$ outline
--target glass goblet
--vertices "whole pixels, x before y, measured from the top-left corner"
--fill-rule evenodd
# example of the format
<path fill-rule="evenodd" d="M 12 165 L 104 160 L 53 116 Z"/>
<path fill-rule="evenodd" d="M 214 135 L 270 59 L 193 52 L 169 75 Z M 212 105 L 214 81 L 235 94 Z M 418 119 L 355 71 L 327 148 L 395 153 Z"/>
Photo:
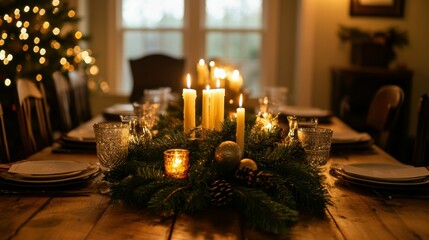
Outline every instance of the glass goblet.
<path fill-rule="evenodd" d="M 129 133 L 129 129 L 128 124 L 123 123 L 119 122 L 100 122 L 93 125 L 95 135 L 97 156 L 100 164 L 105 175 L 111 168 L 116 167 L 124 161 L 128 155 Z M 108 186 L 105 190 L 100 189 L 101 192 L 109 192 Z"/>

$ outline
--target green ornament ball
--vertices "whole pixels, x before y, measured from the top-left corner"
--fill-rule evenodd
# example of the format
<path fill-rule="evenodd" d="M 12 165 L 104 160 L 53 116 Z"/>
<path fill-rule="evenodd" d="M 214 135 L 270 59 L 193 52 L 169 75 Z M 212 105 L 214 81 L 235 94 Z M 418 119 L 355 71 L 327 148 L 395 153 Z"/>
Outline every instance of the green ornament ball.
<path fill-rule="evenodd" d="M 239 163 L 242 156 L 242 152 L 238 144 L 232 141 L 224 141 L 216 148 L 215 153 L 215 158 L 216 162 L 227 169 L 232 169 L 236 167 Z"/>
<path fill-rule="evenodd" d="M 256 171 L 258 168 L 258 167 L 255 161 L 249 158 L 245 158 L 241 160 L 240 161 L 239 166 L 239 170 L 242 170 L 246 168 Z"/>

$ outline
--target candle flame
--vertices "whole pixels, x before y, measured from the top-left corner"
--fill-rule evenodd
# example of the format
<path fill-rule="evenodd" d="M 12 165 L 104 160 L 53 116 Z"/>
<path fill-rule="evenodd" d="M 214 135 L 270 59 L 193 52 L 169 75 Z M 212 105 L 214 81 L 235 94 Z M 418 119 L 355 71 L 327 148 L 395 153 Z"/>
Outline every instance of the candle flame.
<path fill-rule="evenodd" d="M 239 103 L 239 107 L 242 107 L 243 99 L 242 93 L 241 95 L 240 93 Z"/>
<path fill-rule="evenodd" d="M 206 86 L 206 90 L 210 90 L 210 85 L 207 84 Z"/>
<path fill-rule="evenodd" d="M 238 81 L 240 74 L 238 70 L 234 70 L 232 74 L 232 80 L 234 80 Z"/>
<path fill-rule="evenodd" d="M 204 59 L 200 59 L 199 61 L 199 65 L 203 66 L 204 64 L 205 66 L 205 62 Z"/>
<path fill-rule="evenodd" d="M 187 75 L 187 85 L 188 89 L 191 88 L 191 80 L 189 72 Z"/>
<path fill-rule="evenodd" d="M 216 82 L 216 87 L 219 88 L 220 88 L 220 80 L 218 78 Z"/>
<path fill-rule="evenodd" d="M 214 61 L 210 61 L 209 63 L 210 67 L 214 67 L 215 66 L 215 62 Z"/>

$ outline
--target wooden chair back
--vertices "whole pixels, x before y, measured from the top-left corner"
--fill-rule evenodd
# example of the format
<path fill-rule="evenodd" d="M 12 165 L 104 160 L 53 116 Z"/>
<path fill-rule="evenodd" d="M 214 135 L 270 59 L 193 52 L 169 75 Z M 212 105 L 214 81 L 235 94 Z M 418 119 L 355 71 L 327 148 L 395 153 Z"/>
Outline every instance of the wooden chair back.
<path fill-rule="evenodd" d="M 417 124 L 417 128 L 414 146 L 412 165 L 420 167 L 421 166 L 429 166 L 429 101 L 428 94 L 423 94 L 419 100 L 418 113 Z"/>
<path fill-rule="evenodd" d="M 180 93 L 180 91 L 184 86 L 184 72 L 185 60 L 161 54 L 152 54 L 136 59 L 132 59 L 129 61 L 133 79 L 133 88 L 130 97 L 130 102 L 138 102 L 142 100 L 144 89 L 154 89 L 162 87 L 170 87 L 173 93 Z"/>
<path fill-rule="evenodd" d="M 11 158 L 10 159 L 10 154 L 9 150 L 7 137 L 6 134 L 6 130 L 4 120 L 4 116 L 3 109 L 1 103 L 0 104 L 0 163 L 10 162 Z"/>
<path fill-rule="evenodd" d="M 26 79 L 17 79 L 17 89 L 19 105 L 18 108 L 18 119 L 20 127 L 24 151 L 28 154 L 34 153 L 51 144 L 52 142 L 52 132 L 47 101 L 43 84 L 39 83 L 39 88 L 33 81 Z"/>
<path fill-rule="evenodd" d="M 88 86 L 88 81 L 83 71 L 75 70 L 69 72 L 68 75 L 70 83 L 71 89 L 71 113 L 73 122 L 76 126 L 85 122 L 91 119 L 92 117 L 90 103 L 90 98 Z"/>
<path fill-rule="evenodd" d="M 398 86 L 394 85 L 387 85 L 381 87 L 375 94 L 371 101 L 368 112 L 366 120 L 367 125 L 374 140 L 377 145 L 384 149 L 388 148 L 389 133 L 395 125 L 402 105 L 404 101 L 404 93 L 402 89 Z"/>
<path fill-rule="evenodd" d="M 71 88 L 69 83 L 66 77 L 60 72 L 56 70 L 53 74 L 54 85 L 56 92 L 56 96 L 58 111 L 60 119 L 60 125 L 61 131 L 66 132 L 70 130 L 74 127 L 72 120 L 71 113 Z"/>

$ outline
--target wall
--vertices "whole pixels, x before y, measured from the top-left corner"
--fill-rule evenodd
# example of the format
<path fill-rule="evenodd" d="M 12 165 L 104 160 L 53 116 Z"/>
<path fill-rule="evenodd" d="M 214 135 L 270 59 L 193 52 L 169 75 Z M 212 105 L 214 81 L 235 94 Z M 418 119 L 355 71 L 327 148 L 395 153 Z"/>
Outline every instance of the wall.
<path fill-rule="evenodd" d="M 408 67 L 414 71 L 412 96 L 411 123 L 408 130 L 413 137 L 416 127 L 416 119 L 418 99 L 421 94 L 429 92 L 429 48 L 426 46 L 429 41 L 429 1 L 425 0 L 405 0 L 405 10 L 403 18 L 353 17 L 349 16 L 349 8 L 350 0 L 325 0 L 321 1 L 311 0 L 301 0 L 313 5 L 315 15 L 310 18 L 314 21 L 312 29 L 314 30 L 313 37 L 313 58 L 312 69 L 305 70 L 312 72 L 312 104 L 317 107 L 326 108 L 330 107 L 331 86 L 330 81 L 330 67 L 337 65 L 345 65 L 349 64 L 349 58 L 350 50 L 348 45 L 340 42 L 337 36 L 337 31 L 340 24 L 348 26 L 355 26 L 364 29 L 372 30 L 383 29 L 392 26 L 396 26 L 401 29 L 408 30 L 410 45 L 402 49 L 397 50 L 397 61 L 406 63 Z M 295 85 L 286 81 L 291 76 L 285 72 L 279 72 L 279 81 L 281 85 Z M 279 69 L 291 63 L 280 59 L 279 64 Z M 291 32 L 281 31 L 280 39 L 290 36 Z M 302 49 L 296 49 L 296 59 L 302 53 Z M 285 52 L 278 54 L 281 55 L 288 54 L 288 49 L 281 49 Z M 288 3 L 290 5 L 289 1 L 282 1 L 284 8 Z M 284 23 L 280 27 L 283 31 L 287 28 Z M 298 29 L 302 31 L 307 31 L 307 29 Z M 295 50 L 289 48 L 289 52 Z M 299 8 L 296 8 L 300 15 Z M 300 81 L 300 79 L 295 79 L 295 81 Z M 391 67 L 395 66 L 394 62 Z"/>

